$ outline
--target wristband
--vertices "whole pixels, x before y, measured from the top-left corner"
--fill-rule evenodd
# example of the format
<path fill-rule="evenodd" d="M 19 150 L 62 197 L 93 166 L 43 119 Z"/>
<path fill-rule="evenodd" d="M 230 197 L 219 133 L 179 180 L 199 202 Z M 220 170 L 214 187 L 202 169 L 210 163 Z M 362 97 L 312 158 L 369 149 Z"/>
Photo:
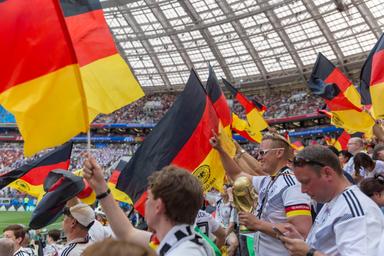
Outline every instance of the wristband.
<path fill-rule="evenodd" d="M 307 256 L 314 256 L 314 254 L 316 251 L 316 249 L 312 248 L 310 248 L 306 255 Z"/>
<path fill-rule="evenodd" d="M 111 192 L 111 191 L 108 187 L 107 191 L 98 195 L 96 195 L 96 199 L 99 200 L 100 200 L 108 196 Z"/>

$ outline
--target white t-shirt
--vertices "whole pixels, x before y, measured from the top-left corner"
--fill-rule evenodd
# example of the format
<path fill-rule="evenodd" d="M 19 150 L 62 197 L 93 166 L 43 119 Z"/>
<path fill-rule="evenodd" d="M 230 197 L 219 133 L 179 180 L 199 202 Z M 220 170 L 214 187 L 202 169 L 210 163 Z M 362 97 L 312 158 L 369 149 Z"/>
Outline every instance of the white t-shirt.
<path fill-rule="evenodd" d="M 194 232 L 193 227 L 189 225 L 184 224 L 173 227 L 166 235 L 160 243 L 156 251 L 158 255 L 163 256 L 178 256 L 182 255 L 195 256 L 214 256 L 214 252 L 212 248 L 201 236 Z"/>
<path fill-rule="evenodd" d="M 224 203 L 225 202 L 221 199 L 217 201 L 216 206 L 216 211 L 215 220 L 219 223 L 220 223 L 222 227 L 227 228 L 231 222 L 235 222 L 236 220 L 236 209 L 232 206 L 230 202 Z"/>
<path fill-rule="evenodd" d="M 220 223 L 217 222 L 212 216 L 212 215 L 203 210 L 199 210 L 195 220 L 195 226 L 199 227 L 200 230 L 207 236 L 212 240 L 214 237 L 212 234 L 212 233 L 217 231 L 220 226 Z"/>
<path fill-rule="evenodd" d="M 89 236 L 89 240 L 93 242 L 100 241 L 101 241 L 107 238 L 111 238 L 112 236 L 108 229 L 105 228 L 99 221 L 95 220 L 93 225 L 91 227 L 88 232 Z"/>
<path fill-rule="evenodd" d="M 298 209 L 305 209 L 309 215 L 311 197 L 301 192 L 301 184 L 296 179 L 292 171 L 286 167 L 280 171 L 281 174 L 277 176 L 272 180 L 271 176 L 254 176 L 252 181 L 259 198 L 256 216 L 258 216 L 262 207 L 260 219 L 272 223 L 286 223 L 288 213 L 296 211 Z M 255 255 L 277 255 L 281 256 L 290 254 L 284 246 L 281 241 L 275 238 L 261 232 L 256 232 L 255 237 Z M 263 202 L 265 201 L 263 208 L 262 206 Z"/>
<path fill-rule="evenodd" d="M 365 171 L 364 167 L 362 172 L 364 176 L 364 178 L 369 178 L 373 177 L 377 174 L 384 173 L 384 162 L 379 160 L 376 160 L 375 164 L 375 168 L 370 172 L 366 170 Z"/>
<path fill-rule="evenodd" d="M 87 247 L 93 243 L 87 238 L 86 239 L 82 238 L 77 238 L 79 239 L 75 239 L 67 243 L 67 245 L 61 250 L 59 255 L 62 256 L 80 256 Z"/>
<path fill-rule="evenodd" d="M 382 235 L 384 231 L 384 217 L 378 206 L 364 194 L 360 190 L 357 186 L 354 185 L 349 187 L 341 194 L 323 206 L 316 219 L 309 233 L 306 241 L 309 246 L 314 248 L 319 251 L 328 255 L 339 256 L 371 256 L 376 255 Z"/>

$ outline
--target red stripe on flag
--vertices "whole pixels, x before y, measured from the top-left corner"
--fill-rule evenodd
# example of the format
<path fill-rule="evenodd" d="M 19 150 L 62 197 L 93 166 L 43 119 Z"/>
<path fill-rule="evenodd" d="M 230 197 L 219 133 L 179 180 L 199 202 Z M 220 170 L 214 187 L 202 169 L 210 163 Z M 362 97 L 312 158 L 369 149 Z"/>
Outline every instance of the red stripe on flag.
<path fill-rule="evenodd" d="M 239 102 L 245 109 L 246 113 L 248 113 L 254 109 L 255 107 L 242 93 L 238 92 L 237 93 L 235 97 Z"/>
<path fill-rule="evenodd" d="M 223 93 L 222 93 L 217 101 L 213 104 L 217 114 L 222 122 L 224 128 L 231 124 L 232 120 L 232 115 L 225 97 Z"/>
<path fill-rule="evenodd" d="M 212 147 L 209 142 L 209 139 L 212 135 L 212 129 L 216 132 L 218 132 L 218 125 L 219 121 L 215 112 L 211 104 L 206 104 L 204 112 L 201 118 L 199 123 L 194 131 L 186 143 L 172 161 L 172 164 L 186 169 L 192 171 L 205 159 L 208 154 L 212 149 Z M 206 99 L 207 103 L 210 100 Z M 193 156 L 191 159 L 191 154 Z"/>
<path fill-rule="evenodd" d="M 83 181 L 85 185 L 84 189 L 77 195 L 78 198 L 83 199 L 89 197 L 92 193 L 93 191 L 89 184 L 87 180 L 83 178 Z"/>
<path fill-rule="evenodd" d="M 142 216 L 145 216 L 145 205 L 147 198 L 147 191 L 145 191 L 136 202 L 134 205 L 134 207 L 138 213 Z"/>
<path fill-rule="evenodd" d="M 71 53 L 65 33 L 59 18 L 62 14 L 57 12 L 55 5 L 44 0 L 33 0 L 25 1 L 21 0 L 15 1 L 6 1 L 1 3 L 0 10 L 1 23 L 0 28 L 1 47 L 0 48 L 0 93 L 14 86 L 52 72 L 76 62 L 75 58 Z M 38 8 L 38 11 L 31 11 L 31 7 Z"/>
<path fill-rule="evenodd" d="M 97 10 L 95 11 L 89 12 L 74 16 L 67 17 L 65 18 L 72 41 L 80 67 L 88 64 L 94 61 L 117 53 L 114 42 L 110 33 L 108 25 L 106 24 L 102 10 Z"/>
<path fill-rule="evenodd" d="M 380 83 L 384 83 L 384 67 L 383 69 L 384 63 L 384 50 L 380 50 L 379 52 L 375 53 L 373 57 L 372 64 L 371 82 L 371 86 L 374 86 Z"/>
<path fill-rule="evenodd" d="M 337 85 L 342 92 L 345 92 L 348 87 L 352 85 L 352 83 L 338 68 L 334 68 L 334 69 L 331 73 L 324 81 L 326 83 L 333 83 L 337 84 Z"/>
<path fill-rule="evenodd" d="M 44 184 L 44 181 L 50 171 L 57 169 L 62 169 L 67 170 L 69 166 L 70 160 L 68 160 L 56 164 L 45 166 L 35 167 L 37 168 L 32 169 L 24 175 L 23 176 L 18 179 L 20 179 L 30 184 L 31 185 L 40 185 Z"/>
<path fill-rule="evenodd" d="M 120 171 L 116 170 L 114 170 L 111 175 L 109 179 L 109 182 L 115 184 L 116 186 L 120 173 Z"/>

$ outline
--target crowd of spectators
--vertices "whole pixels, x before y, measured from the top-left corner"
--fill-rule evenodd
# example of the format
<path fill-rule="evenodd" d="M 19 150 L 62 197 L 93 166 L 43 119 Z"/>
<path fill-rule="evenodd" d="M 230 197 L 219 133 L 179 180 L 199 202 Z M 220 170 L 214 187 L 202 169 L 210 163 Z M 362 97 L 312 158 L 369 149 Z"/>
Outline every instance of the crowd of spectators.
<path fill-rule="evenodd" d="M 321 108 L 323 104 L 323 100 L 317 97 L 315 97 L 305 89 L 289 91 L 272 91 L 271 93 L 267 93 L 254 96 L 252 95 L 246 95 L 251 98 L 255 97 L 256 100 L 267 106 L 267 110 L 263 116 L 268 119 L 287 117 L 312 113 L 316 113 L 317 109 Z M 160 120 L 176 99 L 177 94 L 163 93 L 165 94 L 156 94 L 148 95 L 133 103 L 116 111 L 110 115 L 99 115 L 94 121 L 94 123 L 156 123 Z M 242 106 L 234 99 L 232 106 L 232 110 L 240 116 L 244 118 L 244 111 Z"/>

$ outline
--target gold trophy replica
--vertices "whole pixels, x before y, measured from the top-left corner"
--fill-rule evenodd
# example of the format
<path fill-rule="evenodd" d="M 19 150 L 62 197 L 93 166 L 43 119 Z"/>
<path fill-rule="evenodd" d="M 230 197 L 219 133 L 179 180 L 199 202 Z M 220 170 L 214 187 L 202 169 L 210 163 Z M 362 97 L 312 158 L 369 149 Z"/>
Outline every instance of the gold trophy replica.
<path fill-rule="evenodd" d="M 233 185 L 232 191 L 233 195 L 233 203 L 236 208 L 239 212 L 244 212 L 251 213 L 254 211 L 255 207 L 257 204 L 258 197 L 256 193 L 250 180 L 246 177 L 243 176 L 236 179 Z M 240 225 L 240 232 L 244 233 L 251 232 L 244 225 Z"/>

